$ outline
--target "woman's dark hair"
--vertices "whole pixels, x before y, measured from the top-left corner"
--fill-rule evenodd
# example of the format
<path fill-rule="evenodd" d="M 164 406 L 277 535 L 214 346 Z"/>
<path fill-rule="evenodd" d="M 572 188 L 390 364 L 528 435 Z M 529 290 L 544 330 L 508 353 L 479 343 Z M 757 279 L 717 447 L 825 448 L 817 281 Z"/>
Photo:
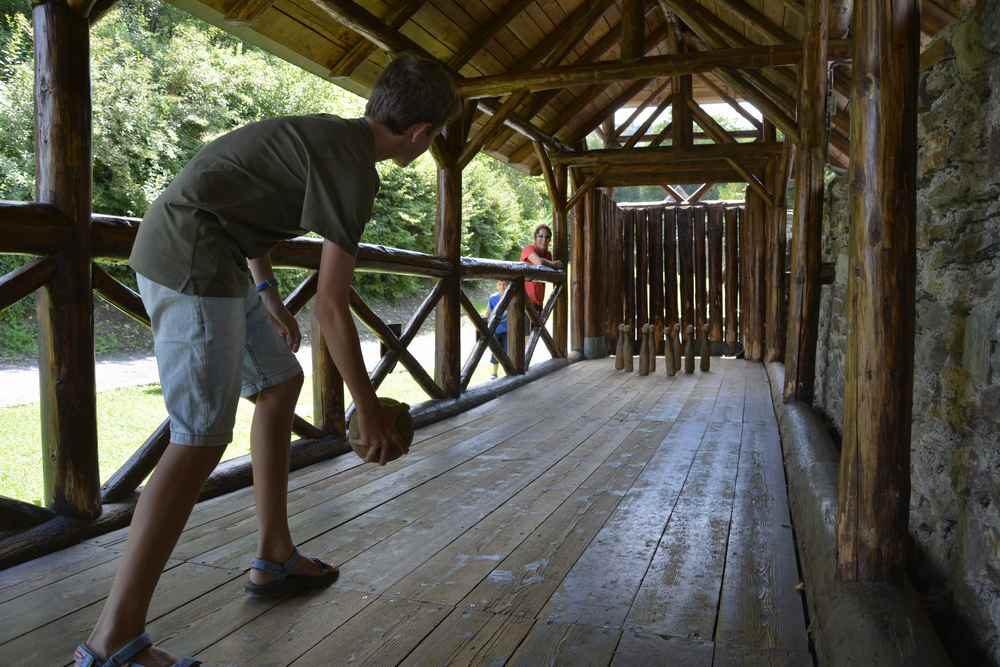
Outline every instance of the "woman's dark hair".
<path fill-rule="evenodd" d="M 365 116 L 384 125 L 396 134 L 401 134 L 410 127 L 419 123 L 430 123 L 433 129 L 441 128 L 461 107 L 452 76 L 442 63 L 423 57 L 404 53 L 392 61 L 383 71 L 376 81 L 365 108 Z"/>
<path fill-rule="evenodd" d="M 547 224 L 539 224 L 534 230 L 533 235 L 533 239 L 537 236 L 539 231 L 544 230 L 548 231 L 551 240 L 553 233 L 551 227 Z"/>

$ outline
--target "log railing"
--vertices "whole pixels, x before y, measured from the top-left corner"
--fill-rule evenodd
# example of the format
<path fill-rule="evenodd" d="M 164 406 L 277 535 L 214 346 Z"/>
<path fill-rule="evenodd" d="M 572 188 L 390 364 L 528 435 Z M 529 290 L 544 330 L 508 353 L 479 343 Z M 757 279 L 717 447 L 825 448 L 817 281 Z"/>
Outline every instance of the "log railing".
<path fill-rule="evenodd" d="M 464 257 L 453 263 L 444 257 L 383 246 L 361 244 L 356 270 L 418 276 L 436 281 L 402 331 L 397 335 L 352 289 L 350 306 L 356 317 L 376 335 L 388 350 L 369 373 L 376 390 L 399 363 L 431 399 L 412 408 L 417 424 L 425 424 L 475 405 L 537 377 L 537 373 L 525 375 L 538 340 L 544 341 L 555 359 L 561 357 L 545 325 L 565 287 L 566 271 L 514 262 Z M 100 488 L 101 513 L 96 519 L 62 516 L 56 511 L 0 496 L 0 568 L 128 523 L 140 483 L 152 472 L 171 439 L 168 420 L 163 422 L 147 437 L 129 459 Z M 431 313 L 438 307 L 450 281 L 504 279 L 512 285 L 488 322 L 483 320 L 466 294 L 460 291 L 461 306 L 482 337 L 462 368 L 460 396 L 450 396 L 407 349 Z M 73 239 L 57 210 L 48 205 L 0 201 L 0 252 L 44 255 L 0 278 L 0 312 L 50 282 L 61 256 L 61 245 Z M 291 444 L 291 467 L 295 469 L 349 450 L 345 439 L 346 423 L 354 406 L 345 411 L 343 382 L 326 350 L 313 319 L 313 423 L 295 414 L 292 431 L 301 438 Z M 285 304 L 294 315 L 300 312 L 316 294 L 322 239 L 302 237 L 279 243 L 270 253 L 274 266 L 312 269 L 306 278 L 285 297 Z M 93 214 L 91 227 L 92 259 L 121 260 L 128 258 L 140 221 L 136 219 Z M 140 324 L 151 326 L 140 296 L 95 263 L 91 264 L 91 288 L 101 299 Z M 245 457 L 221 463 L 203 488 L 203 498 L 221 494 L 250 483 L 250 461 Z M 508 376 L 484 389 L 468 389 L 474 372 L 487 346 L 498 357 Z M 553 282 L 554 290 L 541 314 L 524 308 L 524 280 Z M 521 329 L 521 336 L 510 336 L 511 349 L 504 350 L 494 335 L 503 313 L 507 311 L 511 330 Z M 534 328 L 526 344 L 524 318 L 530 319 Z"/>

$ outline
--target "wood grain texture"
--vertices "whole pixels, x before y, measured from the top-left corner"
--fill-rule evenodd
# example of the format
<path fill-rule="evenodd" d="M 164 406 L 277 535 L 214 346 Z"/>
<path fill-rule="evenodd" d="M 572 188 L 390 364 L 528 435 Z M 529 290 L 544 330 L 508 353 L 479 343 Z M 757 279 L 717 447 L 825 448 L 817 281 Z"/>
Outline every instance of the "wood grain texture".
<path fill-rule="evenodd" d="M 910 458 L 914 360 L 916 253 L 916 158 L 919 13 L 916 3 L 908 0 L 859 1 L 855 7 L 855 46 L 852 97 L 852 163 L 851 222 L 848 295 L 848 316 L 852 324 L 848 339 L 844 408 L 844 434 L 839 483 L 838 524 L 838 574 L 846 580 L 878 580 L 899 577 L 906 571 L 909 544 Z"/>
<path fill-rule="evenodd" d="M 826 161 L 825 127 L 827 76 L 826 60 L 829 13 L 829 0 L 808 0 L 807 5 L 805 43 L 812 46 L 806 52 L 800 69 L 803 73 L 800 84 L 800 141 L 796 156 L 796 198 L 792 232 L 785 363 L 784 399 L 811 402 L 814 390 L 816 350 L 819 322 L 820 272 L 824 188 L 824 172 Z"/>
<path fill-rule="evenodd" d="M 435 318 L 435 381 L 443 389 L 445 396 L 456 397 L 461 393 L 461 340 L 460 336 L 461 318 L 459 265 L 461 252 L 462 220 L 462 167 L 456 162 L 465 142 L 464 128 L 461 122 L 451 121 L 443 134 L 446 153 L 443 157 L 444 162 L 438 164 L 438 180 L 437 213 L 435 223 L 436 253 L 451 262 L 453 274 L 444 280 L 445 284 Z"/>
<path fill-rule="evenodd" d="M 62 3 L 50 2 L 33 7 L 35 60 L 36 164 L 36 191 L 39 202 L 54 205 L 69 219 L 73 230 L 73 243 L 64 247 L 56 263 L 55 272 L 37 299 L 42 437 L 43 498 L 46 505 L 60 514 L 91 519 L 101 514 L 99 481 L 94 356 L 93 299 L 91 288 L 91 111 L 89 57 L 89 21 Z"/>

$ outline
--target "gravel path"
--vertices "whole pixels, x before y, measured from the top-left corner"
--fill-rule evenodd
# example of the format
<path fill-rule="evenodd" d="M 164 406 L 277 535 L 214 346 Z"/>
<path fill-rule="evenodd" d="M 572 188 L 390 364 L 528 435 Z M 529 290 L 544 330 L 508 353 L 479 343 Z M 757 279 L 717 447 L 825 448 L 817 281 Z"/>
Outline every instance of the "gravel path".
<path fill-rule="evenodd" d="M 98 392 L 124 387 L 158 383 L 158 373 L 154 356 L 142 356 L 129 359 L 101 361 L 96 364 L 96 383 Z M 39 378 L 37 366 L 0 369 L 0 408 L 39 401 Z M 433 322 L 428 322 L 407 348 L 421 364 L 433 375 L 434 359 L 434 341 Z M 379 343 L 369 335 L 362 335 L 362 352 L 368 369 L 373 368 L 379 357 Z M 462 337 L 463 361 L 475 345 L 475 331 L 471 324 L 463 320 Z M 305 342 L 296 356 L 307 375 L 311 373 L 311 346 Z M 532 363 L 539 363 L 550 358 L 546 347 L 539 342 Z"/>

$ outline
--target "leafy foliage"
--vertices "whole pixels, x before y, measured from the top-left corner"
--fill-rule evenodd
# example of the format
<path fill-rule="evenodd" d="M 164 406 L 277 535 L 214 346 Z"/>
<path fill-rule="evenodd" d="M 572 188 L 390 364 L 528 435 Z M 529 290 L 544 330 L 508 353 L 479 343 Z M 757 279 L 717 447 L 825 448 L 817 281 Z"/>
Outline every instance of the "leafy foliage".
<path fill-rule="evenodd" d="M 141 217 L 148 206 L 201 146 L 225 132 L 255 120 L 274 116 L 325 112 L 349 117 L 362 115 L 365 100 L 258 49 L 159 0 L 123 0 L 91 29 L 91 70 L 93 105 L 93 210 L 105 213 Z M 33 46 L 29 3 L 25 0 L 0 0 L 0 199 L 29 200 L 34 198 Z M 499 162 L 479 156 L 465 170 L 463 253 L 486 257 L 512 257 L 537 221 L 551 218 L 540 179 L 527 179 Z M 363 241 L 433 253 L 433 228 L 436 206 L 436 173 L 433 161 L 426 156 L 405 170 L 387 162 L 378 166 L 383 183 Z M 0 315 L 0 355 L 11 348 L 28 353 L 34 343 L 24 344 L 33 312 L 27 300 Z M 416 289 L 417 279 L 379 274 L 358 274 L 358 288 L 368 296 L 387 299 L 406 295 Z M 303 277 L 303 271 L 285 271 L 278 277 L 286 290 Z M 0 274 L 21 263 L 17 257 L 0 257 Z M 119 266 L 116 270 L 123 278 L 129 272 Z"/>

